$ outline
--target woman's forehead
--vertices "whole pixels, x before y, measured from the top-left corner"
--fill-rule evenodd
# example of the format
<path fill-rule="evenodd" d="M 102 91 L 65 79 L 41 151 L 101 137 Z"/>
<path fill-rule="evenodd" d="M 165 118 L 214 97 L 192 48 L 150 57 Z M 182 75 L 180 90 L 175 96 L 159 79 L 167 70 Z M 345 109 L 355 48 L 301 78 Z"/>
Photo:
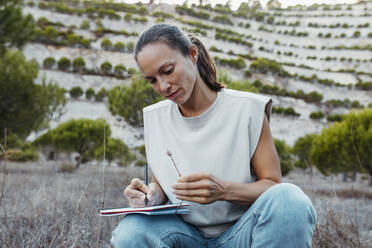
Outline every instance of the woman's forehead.
<path fill-rule="evenodd" d="M 183 56 L 180 52 L 172 48 L 164 42 L 153 42 L 144 46 L 137 56 L 137 61 L 138 65 L 144 74 L 148 74 L 156 72 L 162 65 L 168 62 L 171 62 L 175 60 L 180 56 Z"/>

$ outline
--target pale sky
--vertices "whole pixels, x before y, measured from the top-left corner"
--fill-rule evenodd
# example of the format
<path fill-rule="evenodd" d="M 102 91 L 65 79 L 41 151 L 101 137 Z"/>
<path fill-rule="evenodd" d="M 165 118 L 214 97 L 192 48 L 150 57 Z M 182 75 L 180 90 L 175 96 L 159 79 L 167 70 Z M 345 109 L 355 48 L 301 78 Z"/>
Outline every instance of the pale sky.
<path fill-rule="evenodd" d="M 280 4 L 281 3 L 283 8 L 287 7 L 288 6 L 300 4 L 303 5 L 311 5 L 315 3 L 320 4 L 336 4 L 349 3 L 349 4 L 358 2 L 358 0 L 279 0 Z M 160 3 L 177 4 L 181 4 L 185 1 L 183 0 L 155 0 L 155 3 Z M 238 8 L 241 2 L 246 2 L 246 0 L 230 0 L 231 6 L 234 10 Z M 212 5 L 219 4 L 224 4 L 229 0 L 206 0 L 206 2 L 210 2 Z M 117 2 L 121 2 L 132 3 L 139 2 L 139 0 L 113 0 Z M 194 3 L 197 4 L 199 3 L 199 0 L 187 0 L 190 5 Z M 269 0 L 260 0 L 262 6 L 265 6 L 268 1 Z M 148 0 L 140 0 L 140 2 L 147 3 L 150 1 Z"/>

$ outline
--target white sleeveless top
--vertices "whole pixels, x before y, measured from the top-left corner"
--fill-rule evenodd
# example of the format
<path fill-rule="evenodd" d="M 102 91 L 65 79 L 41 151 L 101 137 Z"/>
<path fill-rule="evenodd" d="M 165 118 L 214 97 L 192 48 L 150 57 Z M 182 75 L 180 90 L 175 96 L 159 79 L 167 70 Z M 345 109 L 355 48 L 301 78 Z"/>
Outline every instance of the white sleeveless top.
<path fill-rule="evenodd" d="M 143 108 L 145 143 L 146 153 L 148 164 L 171 203 L 179 203 L 172 192 L 172 187 L 178 178 L 178 174 L 167 152 L 169 150 L 182 176 L 200 172 L 210 172 L 221 180 L 244 183 L 254 182 L 251 172 L 250 162 L 258 143 L 265 113 L 270 121 L 272 100 L 266 96 L 223 88 L 218 93 L 216 100 L 207 110 L 198 116 L 190 117 L 184 117 L 180 112 L 177 104 L 169 100 L 165 100 Z M 217 237 L 231 226 L 244 214 L 248 207 L 234 204 L 224 201 L 218 201 L 213 203 L 204 205 L 191 202 L 191 213 L 187 215 L 181 215 L 184 221 L 196 226 L 204 237 Z"/>

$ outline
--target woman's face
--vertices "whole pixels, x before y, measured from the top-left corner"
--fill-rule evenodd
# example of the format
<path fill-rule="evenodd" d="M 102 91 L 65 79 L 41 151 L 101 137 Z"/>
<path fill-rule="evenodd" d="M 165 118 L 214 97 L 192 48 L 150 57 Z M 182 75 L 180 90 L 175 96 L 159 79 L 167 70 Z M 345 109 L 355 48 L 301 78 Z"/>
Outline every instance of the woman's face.
<path fill-rule="evenodd" d="M 144 75 L 145 79 L 150 83 L 152 88 L 158 93 L 166 98 L 171 100 L 179 105 L 186 103 L 192 93 L 197 77 L 197 73 L 196 60 L 198 51 L 196 47 L 192 46 L 190 49 L 190 55 L 184 56 L 177 50 L 173 49 L 164 42 L 153 42 L 143 47 L 137 56 L 137 62 L 140 69 Z"/>

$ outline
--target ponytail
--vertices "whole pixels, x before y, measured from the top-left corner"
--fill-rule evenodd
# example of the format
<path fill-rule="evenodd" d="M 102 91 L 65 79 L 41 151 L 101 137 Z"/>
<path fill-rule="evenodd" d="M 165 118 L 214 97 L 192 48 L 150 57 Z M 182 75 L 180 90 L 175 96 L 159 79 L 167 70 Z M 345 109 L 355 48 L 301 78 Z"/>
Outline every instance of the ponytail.
<path fill-rule="evenodd" d="M 210 88 L 215 91 L 220 91 L 220 89 L 225 87 L 223 85 L 217 82 L 216 75 L 216 67 L 214 62 L 205 48 L 201 41 L 193 35 L 191 34 L 188 35 L 191 41 L 198 49 L 197 67 L 200 75 L 209 88 Z"/>

